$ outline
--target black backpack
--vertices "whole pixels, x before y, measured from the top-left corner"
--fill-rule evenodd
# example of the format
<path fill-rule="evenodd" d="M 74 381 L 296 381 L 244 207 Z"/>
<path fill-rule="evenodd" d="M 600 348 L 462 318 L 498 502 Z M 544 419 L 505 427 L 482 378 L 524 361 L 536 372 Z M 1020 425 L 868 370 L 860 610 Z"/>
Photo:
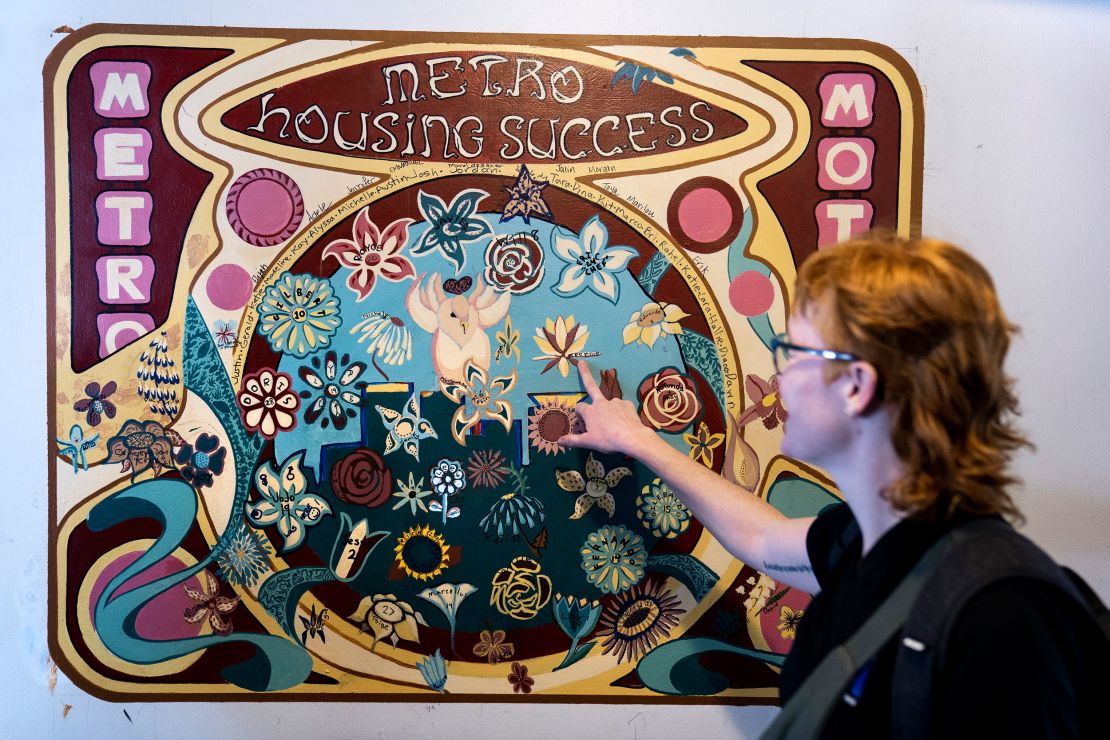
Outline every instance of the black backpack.
<path fill-rule="evenodd" d="M 1032 578 L 1056 589 L 1082 607 L 1075 612 L 1092 620 L 1103 637 L 1102 654 L 1110 661 L 1110 612 L 1079 575 L 1056 564 L 1047 554 L 1000 519 L 983 519 L 959 526 L 939 539 L 868 620 L 843 644 L 832 650 L 801 686 L 763 736 L 764 740 L 818 737 L 835 703 L 841 701 L 859 670 L 899 632 L 902 636 L 892 681 L 894 737 L 900 740 L 916 740 L 931 737 L 934 680 L 944 662 L 948 637 L 964 605 L 987 586 L 1007 578 Z M 838 560 L 846 547 L 834 547 L 829 560 Z M 847 545 L 857 528 L 840 540 Z M 929 598 L 917 598 L 924 589 Z M 947 563 L 958 563 L 958 567 L 943 567 Z"/>

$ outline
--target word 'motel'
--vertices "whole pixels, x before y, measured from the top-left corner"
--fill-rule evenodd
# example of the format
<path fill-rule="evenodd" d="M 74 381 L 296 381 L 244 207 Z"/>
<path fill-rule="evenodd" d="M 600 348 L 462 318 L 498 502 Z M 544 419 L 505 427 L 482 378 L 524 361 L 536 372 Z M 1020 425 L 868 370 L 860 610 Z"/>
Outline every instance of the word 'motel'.
<path fill-rule="evenodd" d="M 862 191 L 871 188 L 875 146 L 873 139 L 862 137 L 829 136 L 818 141 L 818 188 L 827 191 Z M 819 85 L 822 125 L 828 128 L 862 129 L 870 126 L 873 120 L 873 108 L 876 86 L 874 78 L 866 73 L 834 73 L 824 76 Z M 818 248 L 829 246 L 871 229 L 874 211 L 870 201 L 860 198 L 831 198 L 819 202 L 814 210 L 818 228 Z"/>

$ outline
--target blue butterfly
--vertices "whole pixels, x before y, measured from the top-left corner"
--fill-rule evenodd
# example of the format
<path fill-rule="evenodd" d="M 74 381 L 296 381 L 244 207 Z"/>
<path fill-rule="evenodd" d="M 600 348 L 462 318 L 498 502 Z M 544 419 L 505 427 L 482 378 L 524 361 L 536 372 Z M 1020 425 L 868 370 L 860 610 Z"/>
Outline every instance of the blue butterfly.
<path fill-rule="evenodd" d="M 59 438 L 55 439 L 59 447 L 59 455 L 70 456 L 73 462 L 74 473 L 78 473 L 78 464 L 84 470 L 88 470 L 88 465 L 85 452 L 95 447 L 99 438 L 99 432 L 90 439 L 84 439 L 84 432 L 79 424 L 75 424 L 70 429 L 68 442 Z"/>

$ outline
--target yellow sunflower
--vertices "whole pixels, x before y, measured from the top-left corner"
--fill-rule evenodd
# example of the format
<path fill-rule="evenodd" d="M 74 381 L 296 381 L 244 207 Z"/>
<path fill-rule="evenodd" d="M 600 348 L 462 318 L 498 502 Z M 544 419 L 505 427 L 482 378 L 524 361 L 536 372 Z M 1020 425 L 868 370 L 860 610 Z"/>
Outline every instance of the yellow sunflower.
<path fill-rule="evenodd" d="M 404 532 L 395 548 L 395 562 L 400 571 L 417 580 L 429 580 L 438 576 L 451 564 L 450 555 L 450 546 L 445 543 L 443 536 L 427 525 L 414 527 Z"/>

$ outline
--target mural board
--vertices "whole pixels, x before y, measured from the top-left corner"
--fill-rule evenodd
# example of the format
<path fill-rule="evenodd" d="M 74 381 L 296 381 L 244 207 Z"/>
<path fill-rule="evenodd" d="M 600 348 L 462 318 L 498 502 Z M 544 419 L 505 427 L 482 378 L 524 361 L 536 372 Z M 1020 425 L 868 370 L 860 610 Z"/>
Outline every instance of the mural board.
<path fill-rule="evenodd" d="M 108 699 L 324 699 L 767 703 L 775 700 L 776 674 L 809 598 L 732 559 L 654 473 L 628 458 L 563 448 L 557 439 L 578 422 L 573 407 L 583 396 L 572 362 L 589 358 L 607 392 L 635 401 L 642 420 L 685 454 L 794 516 L 810 515 L 837 498 L 823 474 L 777 454 L 783 419 L 768 346 L 785 325 L 796 267 L 815 250 L 876 225 L 914 234 L 919 228 L 922 141 L 920 92 L 910 67 L 890 49 L 859 41 L 714 38 L 540 36 L 92 26 L 68 37 L 45 67 L 48 226 L 50 525 L 50 637 L 55 658 L 77 684 Z"/>

